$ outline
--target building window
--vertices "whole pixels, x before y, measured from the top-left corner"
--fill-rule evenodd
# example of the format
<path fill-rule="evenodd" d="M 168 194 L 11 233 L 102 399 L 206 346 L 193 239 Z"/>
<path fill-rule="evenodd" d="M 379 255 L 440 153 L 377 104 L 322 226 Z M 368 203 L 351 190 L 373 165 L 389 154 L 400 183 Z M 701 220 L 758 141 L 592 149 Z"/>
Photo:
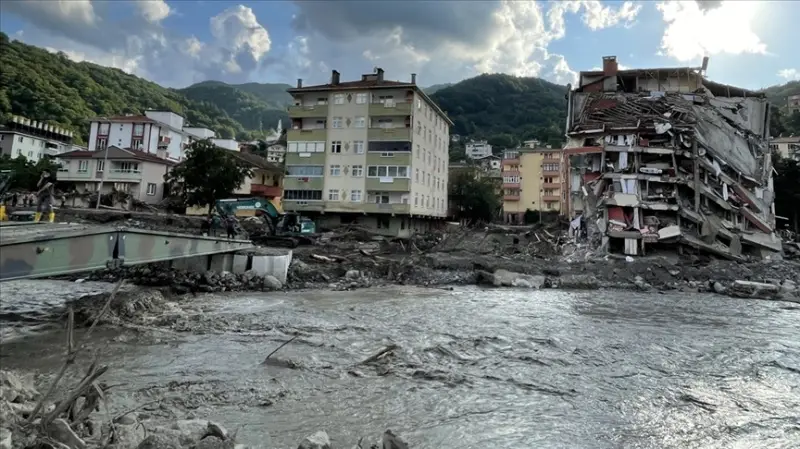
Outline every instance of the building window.
<path fill-rule="evenodd" d="M 363 154 L 365 145 L 364 146 L 364 141 L 355 141 L 353 142 L 354 146 L 354 152 L 357 154 Z"/>
<path fill-rule="evenodd" d="M 337 189 L 329 189 L 328 193 L 328 200 L 331 201 L 339 201 L 339 190 Z"/>
<path fill-rule="evenodd" d="M 367 93 L 357 93 L 356 96 L 356 104 L 366 104 L 368 96 Z"/>
<path fill-rule="evenodd" d="M 542 166 L 542 170 L 548 172 L 559 171 L 559 164 L 543 164 Z"/>
<path fill-rule="evenodd" d="M 147 186 L 146 194 L 150 196 L 152 196 L 156 195 L 157 187 L 155 183 L 148 183 Z"/>
<path fill-rule="evenodd" d="M 108 136 L 110 128 L 110 124 L 108 123 L 100 123 L 98 127 L 98 136 Z"/>
<path fill-rule="evenodd" d="M 368 192 L 368 196 L 367 200 L 369 203 L 384 204 L 390 204 L 390 192 Z"/>
<path fill-rule="evenodd" d="M 119 173 L 140 173 L 139 164 L 135 162 L 122 162 L 114 166 L 112 164 L 112 172 Z"/>
<path fill-rule="evenodd" d="M 330 171 L 329 171 L 331 176 L 340 176 L 341 174 L 341 166 L 339 165 L 331 165 L 330 167 Z"/>
<path fill-rule="evenodd" d="M 363 166 L 361 165 L 353 165 L 352 168 L 352 174 L 351 172 L 352 177 L 363 177 Z"/>
<path fill-rule="evenodd" d="M 415 193 L 414 196 L 414 206 L 417 206 L 418 204 L 418 199 L 419 201 L 418 194 L 419 193 Z"/>
<path fill-rule="evenodd" d="M 96 163 L 96 171 L 99 172 L 103 172 L 104 170 L 104 165 L 105 161 L 103 160 L 98 160 Z"/>
<path fill-rule="evenodd" d="M 362 191 L 360 190 L 353 190 L 351 191 L 350 200 L 352 202 L 356 202 L 360 203 L 362 200 Z"/>
<path fill-rule="evenodd" d="M 104 150 L 107 148 L 108 142 L 106 138 L 98 138 L 96 142 L 96 150 Z"/>
<path fill-rule="evenodd" d="M 394 153 L 392 152 L 382 152 L 380 155 L 380 157 L 394 157 Z"/>
<path fill-rule="evenodd" d="M 291 177 L 322 177 L 324 173 L 324 166 L 320 165 L 292 165 L 286 167 L 286 176 Z"/>
<path fill-rule="evenodd" d="M 143 149 L 144 145 L 143 144 L 143 139 L 139 138 L 134 138 L 131 144 L 131 148 L 135 150 L 139 150 Z"/>
<path fill-rule="evenodd" d="M 284 200 L 305 200 L 318 201 L 322 199 L 322 190 L 284 190 Z"/>
<path fill-rule="evenodd" d="M 338 154 L 342 152 L 342 142 L 340 141 L 332 141 L 331 146 L 331 152 L 334 153 Z"/>
<path fill-rule="evenodd" d="M 354 123 L 354 127 L 357 128 L 365 128 L 366 122 L 366 121 L 365 117 L 361 116 L 357 117 L 355 117 Z"/>
<path fill-rule="evenodd" d="M 381 178 L 385 177 L 398 178 L 408 178 L 408 166 L 384 166 L 368 166 L 368 177 L 374 178 L 376 177 Z"/>
<path fill-rule="evenodd" d="M 324 152 L 326 143 L 324 142 L 290 142 L 287 146 L 287 152 L 296 153 L 303 153 Z"/>
<path fill-rule="evenodd" d="M 24 138 L 25 137 L 21 136 L 19 137 L 18 138 L 18 142 L 22 143 L 24 142 Z"/>
<path fill-rule="evenodd" d="M 28 151 L 27 156 L 30 159 L 34 158 L 33 157 L 33 151 Z"/>
<path fill-rule="evenodd" d="M 343 122 L 342 117 L 333 117 L 332 124 L 332 128 L 337 129 L 339 129 L 343 128 Z"/>
<path fill-rule="evenodd" d="M 339 105 L 340 105 L 344 104 L 345 100 L 345 98 L 344 94 L 335 94 L 334 97 L 334 104 Z"/>
<path fill-rule="evenodd" d="M 133 136 L 136 137 L 142 137 L 144 133 L 144 125 L 142 124 L 134 124 L 133 127 Z"/>
<path fill-rule="evenodd" d="M 418 183 L 419 183 L 419 169 L 415 169 L 415 182 Z"/>
<path fill-rule="evenodd" d="M 416 132 L 417 134 L 421 134 L 422 127 L 421 126 L 420 121 L 417 121 Z"/>
<path fill-rule="evenodd" d="M 78 172 L 87 172 L 88 170 L 89 161 L 87 160 L 80 160 L 79 163 L 78 168 Z"/>

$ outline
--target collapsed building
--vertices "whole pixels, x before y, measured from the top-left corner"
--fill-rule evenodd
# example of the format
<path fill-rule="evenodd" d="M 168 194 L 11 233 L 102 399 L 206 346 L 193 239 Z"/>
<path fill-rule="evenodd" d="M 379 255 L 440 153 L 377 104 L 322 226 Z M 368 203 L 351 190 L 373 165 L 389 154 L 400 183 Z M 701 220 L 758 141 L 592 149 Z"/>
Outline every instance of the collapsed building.
<path fill-rule="evenodd" d="M 770 106 L 763 94 L 713 82 L 703 77 L 709 60 L 704 59 L 702 68 L 674 68 L 635 70 L 618 70 L 616 57 L 603 57 L 603 70 L 580 73 L 579 86 L 568 93 L 567 142 L 564 152 L 565 166 L 570 184 L 568 209 L 572 217 L 581 216 L 588 239 L 605 251 L 639 256 L 660 247 L 683 252 L 686 247 L 732 259 L 739 259 L 746 255 L 765 256 L 781 252 L 781 242 L 775 233 L 774 196 L 772 180 L 773 168 L 768 142 Z"/>

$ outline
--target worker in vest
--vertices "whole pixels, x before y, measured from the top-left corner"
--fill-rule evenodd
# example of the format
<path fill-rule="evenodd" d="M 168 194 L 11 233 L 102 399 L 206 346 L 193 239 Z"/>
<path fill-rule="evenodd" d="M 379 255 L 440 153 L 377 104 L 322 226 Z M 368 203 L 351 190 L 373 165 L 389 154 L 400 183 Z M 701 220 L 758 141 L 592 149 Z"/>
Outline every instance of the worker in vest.
<path fill-rule="evenodd" d="M 54 222 L 55 215 L 52 204 L 55 196 L 54 191 L 54 185 L 50 178 L 50 174 L 48 171 L 44 171 L 40 177 L 40 179 L 37 184 L 38 192 L 37 190 L 38 203 L 35 215 L 34 221 L 39 222 L 45 209 L 48 213 L 48 222 Z"/>

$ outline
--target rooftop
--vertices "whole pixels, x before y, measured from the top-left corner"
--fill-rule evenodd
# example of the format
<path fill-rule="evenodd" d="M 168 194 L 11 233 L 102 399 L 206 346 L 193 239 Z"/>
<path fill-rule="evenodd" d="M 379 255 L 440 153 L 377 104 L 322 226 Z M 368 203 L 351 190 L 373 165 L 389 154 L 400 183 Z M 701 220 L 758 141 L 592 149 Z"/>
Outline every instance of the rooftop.
<path fill-rule="evenodd" d="M 786 137 L 779 137 L 770 139 L 770 143 L 800 143 L 800 136 L 790 136 Z"/>
<path fill-rule="evenodd" d="M 119 116 L 95 117 L 88 120 L 94 122 L 118 122 L 141 123 L 160 123 L 155 120 L 143 115 L 117 115 Z"/>
<path fill-rule="evenodd" d="M 175 165 L 177 162 L 162 158 L 156 155 L 128 148 L 123 149 L 115 146 L 109 146 L 107 159 L 132 159 L 146 162 L 150 162 L 168 165 Z M 82 151 L 73 151 L 61 154 L 57 156 L 60 159 L 102 159 L 106 158 L 106 151 L 102 150 L 96 151 Z"/>

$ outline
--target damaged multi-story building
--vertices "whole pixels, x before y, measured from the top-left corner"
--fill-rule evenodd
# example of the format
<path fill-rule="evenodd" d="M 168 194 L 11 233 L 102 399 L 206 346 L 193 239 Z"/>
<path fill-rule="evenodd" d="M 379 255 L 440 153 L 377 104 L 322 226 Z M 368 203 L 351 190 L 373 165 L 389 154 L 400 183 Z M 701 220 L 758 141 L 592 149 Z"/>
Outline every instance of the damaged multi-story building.
<path fill-rule="evenodd" d="M 564 155 L 570 190 L 568 209 L 575 223 L 583 222 L 588 240 L 605 251 L 630 255 L 645 255 L 660 248 L 682 252 L 687 248 L 728 258 L 739 259 L 746 255 L 765 256 L 781 252 L 781 243 L 775 232 L 774 197 L 772 180 L 773 168 L 768 142 L 770 106 L 763 94 L 710 81 L 704 77 L 709 60 L 705 57 L 702 67 L 619 70 L 615 56 L 603 57 L 603 70 L 581 72 L 578 87 L 568 93 L 567 142 Z"/>

